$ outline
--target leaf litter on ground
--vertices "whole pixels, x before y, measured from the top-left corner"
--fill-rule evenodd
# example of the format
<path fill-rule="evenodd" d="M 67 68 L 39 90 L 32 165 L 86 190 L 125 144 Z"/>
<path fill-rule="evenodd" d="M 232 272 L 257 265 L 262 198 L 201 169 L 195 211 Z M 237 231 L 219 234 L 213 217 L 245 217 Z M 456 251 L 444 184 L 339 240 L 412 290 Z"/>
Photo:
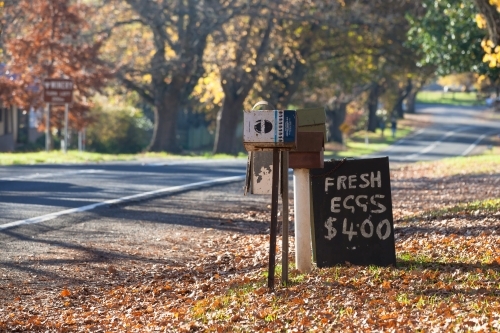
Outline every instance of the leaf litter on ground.
<path fill-rule="evenodd" d="M 146 242 L 138 246 L 86 242 L 88 246 L 101 247 L 108 246 L 108 250 L 127 253 L 137 260 L 105 259 L 88 263 L 77 249 L 39 255 L 35 260 L 56 255 L 81 259 L 71 268 L 59 263 L 59 273 L 74 281 L 71 286 L 62 284 L 57 278 L 45 277 L 44 281 L 9 278 L 0 282 L 0 293 L 9 291 L 8 297 L 0 297 L 0 331 L 81 332 L 194 332 L 198 331 L 217 332 L 254 331 L 277 332 L 323 332 L 327 331 L 360 332 L 466 331 L 483 332 L 500 331 L 500 164 L 497 159 L 479 173 L 475 167 L 465 168 L 462 160 L 454 170 L 449 161 L 410 165 L 391 171 L 396 241 L 397 267 L 387 267 L 343 265 L 324 269 L 314 269 L 310 274 L 302 274 L 293 269 L 293 237 L 290 238 L 290 282 L 285 288 L 277 283 L 273 292 L 265 288 L 269 240 L 268 231 L 269 211 L 265 200 L 260 199 L 250 208 L 235 207 L 218 212 L 207 213 L 227 230 L 198 234 L 199 243 L 192 249 L 170 239 L 167 252 Z M 195 237 L 185 228 L 179 237 Z M 278 240 L 278 263 L 281 255 L 281 241 Z M 152 260 L 166 256 L 175 260 Z M 158 232 L 154 237 L 168 237 Z"/>

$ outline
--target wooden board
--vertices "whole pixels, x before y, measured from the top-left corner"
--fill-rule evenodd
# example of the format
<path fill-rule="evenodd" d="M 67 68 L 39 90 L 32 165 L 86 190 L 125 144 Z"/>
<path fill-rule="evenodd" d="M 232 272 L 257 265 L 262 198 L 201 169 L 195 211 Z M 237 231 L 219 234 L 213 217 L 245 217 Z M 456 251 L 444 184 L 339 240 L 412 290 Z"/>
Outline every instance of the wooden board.
<path fill-rule="evenodd" d="M 293 169 L 306 169 L 323 168 L 324 164 L 324 154 L 323 150 L 318 152 L 292 152 L 294 151 L 289 152 L 289 167 Z"/>
<path fill-rule="evenodd" d="M 326 122 L 326 116 L 324 108 L 312 108 L 308 109 L 296 109 L 298 120 L 298 126 L 300 127 L 318 125 L 324 125 Z"/>

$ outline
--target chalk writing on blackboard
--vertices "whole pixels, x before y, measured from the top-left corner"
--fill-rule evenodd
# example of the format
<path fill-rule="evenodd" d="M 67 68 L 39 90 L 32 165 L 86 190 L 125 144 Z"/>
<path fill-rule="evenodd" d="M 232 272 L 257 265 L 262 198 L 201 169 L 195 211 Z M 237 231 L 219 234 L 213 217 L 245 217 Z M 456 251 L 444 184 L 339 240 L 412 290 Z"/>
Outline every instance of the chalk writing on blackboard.
<path fill-rule="evenodd" d="M 326 162 L 324 169 L 311 169 L 311 175 L 313 190 L 313 202 L 317 265 L 321 267 L 329 266 L 347 261 L 354 264 L 365 264 L 386 265 L 395 264 L 395 253 L 389 168 L 387 158 L 348 160 L 332 174 L 328 173 L 335 168 L 336 162 Z"/>

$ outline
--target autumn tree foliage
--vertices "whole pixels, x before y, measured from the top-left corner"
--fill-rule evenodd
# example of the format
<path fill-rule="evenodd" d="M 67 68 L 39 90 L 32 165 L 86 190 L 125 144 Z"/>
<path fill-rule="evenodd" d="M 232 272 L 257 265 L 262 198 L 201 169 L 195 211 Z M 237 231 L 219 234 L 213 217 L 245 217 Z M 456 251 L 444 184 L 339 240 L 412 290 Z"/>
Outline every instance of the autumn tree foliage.
<path fill-rule="evenodd" d="M 242 112 L 244 103 L 249 93 L 253 87 L 263 66 L 269 45 L 271 33 L 273 29 L 273 16 L 268 10 L 258 11 L 247 17 L 240 17 L 232 22 L 222 31 L 214 36 L 220 41 L 214 48 L 215 54 L 215 61 L 218 66 L 224 98 L 217 116 L 217 122 L 215 142 L 213 153 L 235 153 L 236 128 L 243 117 Z"/>
<path fill-rule="evenodd" d="M 500 67 L 500 0 L 474 0 L 474 3 L 479 13 L 476 17 L 476 22 L 479 28 L 487 29 L 488 33 L 488 38 L 484 38 L 481 45 L 485 53 L 483 61 L 489 64 L 490 67 Z M 494 73 L 496 77 L 489 77 L 494 81 L 498 80 L 498 75 Z"/>
<path fill-rule="evenodd" d="M 85 18 L 92 15 L 91 8 L 68 0 L 22 0 L 5 8 L 6 14 L 13 19 L 7 25 L 3 34 L 4 48 L 5 73 L 0 78 L 0 97 L 8 105 L 16 105 L 27 108 L 31 106 L 42 107 L 42 83 L 45 78 L 71 78 L 74 83 L 74 102 L 70 108 L 69 120 L 72 127 L 79 129 L 87 125 L 90 120 L 88 113 L 91 106 L 90 97 L 103 86 L 110 73 L 106 67 L 98 61 L 98 55 L 101 45 L 101 40 L 91 37 Z M 51 119 L 51 126 L 60 127 L 63 116 L 61 111 L 56 108 Z"/>
<path fill-rule="evenodd" d="M 131 25 L 140 29 L 148 40 L 149 52 L 139 59 L 128 57 L 126 53 L 115 54 L 107 60 L 117 66 L 117 77 L 126 88 L 136 92 L 147 102 L 154 106 L 155 118 L 155 126 L 149 150 L 176 152 L 180 150 L 177 144 L 177 116 L 180 109 L 187 104 L 193 90 L 204 73 L 204 55 L 209 35 L 247 6 L 247 1 L 227 0 L 200 1 L 196 0 L 154 1 L 148 0 L 133 0 L 119 1 L 106 1 L 104 8 L 112 13 L 119 11 L 108 28 L 112 35 L 121 36 Z"/>

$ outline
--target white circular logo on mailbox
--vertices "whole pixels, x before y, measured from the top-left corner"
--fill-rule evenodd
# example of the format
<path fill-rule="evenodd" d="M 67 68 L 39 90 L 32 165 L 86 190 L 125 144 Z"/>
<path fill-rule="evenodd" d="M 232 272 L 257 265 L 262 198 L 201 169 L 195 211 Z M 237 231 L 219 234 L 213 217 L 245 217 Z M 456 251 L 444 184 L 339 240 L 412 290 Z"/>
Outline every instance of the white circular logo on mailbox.
<path fill-rule="evenodd" d="M 266 120 L 257 120 L 254 126 L 255 131 L 258 133 L 267 133 L 271 132 L 273 128 L 273 124 L 270 121 Z"/>

